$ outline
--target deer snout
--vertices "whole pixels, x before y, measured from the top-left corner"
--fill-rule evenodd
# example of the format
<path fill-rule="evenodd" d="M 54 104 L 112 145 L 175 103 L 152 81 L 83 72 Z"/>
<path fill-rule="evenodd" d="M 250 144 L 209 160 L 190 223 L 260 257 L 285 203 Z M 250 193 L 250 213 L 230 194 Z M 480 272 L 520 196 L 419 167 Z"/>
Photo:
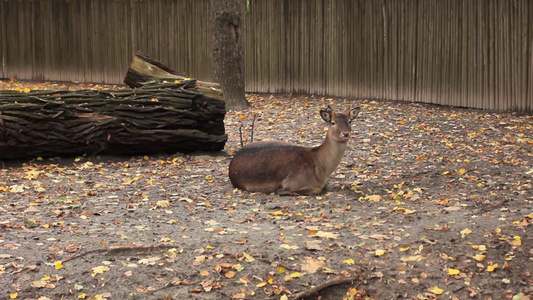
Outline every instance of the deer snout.
<path fill-rule="evenodd" d="M 346 141 L 348 140 L 350 136 L 350 132 L 348 131 L 344 131 L 346 132 L 341 132 L 340 135 L 340 139 Z"/>

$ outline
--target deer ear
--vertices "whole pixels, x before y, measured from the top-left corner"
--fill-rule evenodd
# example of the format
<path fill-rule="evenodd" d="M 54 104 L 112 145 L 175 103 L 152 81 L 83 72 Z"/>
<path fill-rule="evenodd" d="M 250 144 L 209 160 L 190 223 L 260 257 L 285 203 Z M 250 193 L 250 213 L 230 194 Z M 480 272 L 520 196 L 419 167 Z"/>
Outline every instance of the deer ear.
<path fill-rule="evenodd" d="M 360 107 L 356 107 L 348 110 L 350 111 L 346 113 L 349 115 L 349 120 L 351 121 L 355 119 L 358 115 L 360 112 L 361 108 Z"/>
<path fill-rule="evenodd" d="M 330 123 L 332 118 L 332 110 L 330 106 L 329 105 L 325 108 L 320 110 L 320 114 L 323 120 L 327 122 L 328 123 Z"/>

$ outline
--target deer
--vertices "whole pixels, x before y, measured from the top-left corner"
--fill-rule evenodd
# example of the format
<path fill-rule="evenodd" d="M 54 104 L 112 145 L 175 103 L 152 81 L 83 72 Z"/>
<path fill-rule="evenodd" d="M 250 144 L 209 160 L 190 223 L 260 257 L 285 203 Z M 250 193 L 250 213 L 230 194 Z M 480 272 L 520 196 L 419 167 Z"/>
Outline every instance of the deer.
<path fill-rule="evenodd" d="M 229 165 L 229 177 L 233 186 L 245 191 L 269 194 L 274 193 L 280 195 L 319 195 L 324 192 L 329 178 L 340 163 L 348 144 L 351 131 L 351 122 L 356 118 L 360 111 L 360 107 L 349 108 L 345 111 L 334 111 L 329 105 L 319 111 L 322 119 L 329 124 L 328 130 L 325 139 L 320 146 L 312 147 L 306 147 L 284 142 L 274 141 L 267 141 L 253 142 L 241 148 L 234 156 Z"/>

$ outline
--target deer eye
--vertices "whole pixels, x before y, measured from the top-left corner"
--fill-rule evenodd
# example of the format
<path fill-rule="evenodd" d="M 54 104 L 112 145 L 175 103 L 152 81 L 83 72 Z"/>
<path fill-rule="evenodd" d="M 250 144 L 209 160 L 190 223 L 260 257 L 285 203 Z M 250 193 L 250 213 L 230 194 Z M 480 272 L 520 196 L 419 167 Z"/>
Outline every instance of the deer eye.
<path fill-rule="evenodd" d="M 335 125 L 336 124 L 335 121 L 331 121 L 331 125 Z"/>

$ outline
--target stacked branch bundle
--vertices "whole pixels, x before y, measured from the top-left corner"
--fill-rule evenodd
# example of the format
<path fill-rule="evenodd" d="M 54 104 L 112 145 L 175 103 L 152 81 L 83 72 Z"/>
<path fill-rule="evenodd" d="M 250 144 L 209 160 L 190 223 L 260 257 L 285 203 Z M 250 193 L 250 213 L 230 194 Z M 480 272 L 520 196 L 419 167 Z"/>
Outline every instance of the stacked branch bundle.
<path fill-rule="evenodd" d="M 225 105 L 220 92 L 216 88 L 210 87 L 199 88 L 196 84 L 196 80 L 178 80 L 174 78 L 169 83 L 160 78 L 153 78 L 141 83 L 134 89 L 112 90 L 44 91 L 21 92 L 15 91 L 0 91 L 0 159 L 11 159 L 92 154 L 135 155 L 140 154 L 203 151 L 222 151 L 227 140 L 224 127 Z"/>

